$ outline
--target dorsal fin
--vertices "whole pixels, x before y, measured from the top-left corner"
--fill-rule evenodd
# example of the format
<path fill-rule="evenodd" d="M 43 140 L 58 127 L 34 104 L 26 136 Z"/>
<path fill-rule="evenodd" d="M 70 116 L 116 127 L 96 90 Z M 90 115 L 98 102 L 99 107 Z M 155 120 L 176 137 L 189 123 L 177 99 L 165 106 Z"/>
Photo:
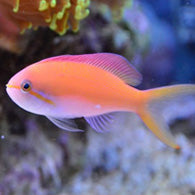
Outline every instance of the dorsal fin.
<path fill-rule="evenodd" d="M 121 79 L 126 83 L 130 85 L 135 86 L 140 84 L 142 80 L 142 76 L 141 75 L 125 58 L 119 55 L 110 53 L 96 53 L 98 54 L 94 54 L 74 55 L 65 55 L 49 58 L 41 61 L 41 62 L 56 61 L 68 61 L 79 62 L 89 64 L 103 69 L 115 75 Z"/>

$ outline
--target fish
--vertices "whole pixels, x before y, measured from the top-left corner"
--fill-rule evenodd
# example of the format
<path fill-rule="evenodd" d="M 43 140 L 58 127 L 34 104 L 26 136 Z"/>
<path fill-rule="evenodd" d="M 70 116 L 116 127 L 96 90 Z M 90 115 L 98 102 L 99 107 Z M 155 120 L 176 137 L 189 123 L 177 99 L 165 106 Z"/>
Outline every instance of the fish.
<path fill-rule="evenodd" d="M 175 149 L 181 148 L 174 140 L 166 123 L 160 115 L 159 110 L 154 109 L 152 105 L 180 95 L 195 93 L 195 84 L 180 84 L 144 90 L 140 90 L 134 87 L 142 83 L 142 76 L 131 64 L 127 59 L 120 55 L 111 53 L 95 53 L 93 54 L 71 55 L 62 55 L 45 59 L 28 66 L 14 75 L 8 82 L 6 86 L 6 90 L 9 96 L 18 106 L 27 111 L 35 114 L 45 116 L 59 128 L 69 131 L 77 132 L 83 130 L 78 128 L 73 119 L 83 117 L 90 126 L 98 132 L 104 132 L 108 130 L 115 119 L 118 112 L 133 112 L 137 114 L 151 131 L 163 142 L 167 145 Z"/>

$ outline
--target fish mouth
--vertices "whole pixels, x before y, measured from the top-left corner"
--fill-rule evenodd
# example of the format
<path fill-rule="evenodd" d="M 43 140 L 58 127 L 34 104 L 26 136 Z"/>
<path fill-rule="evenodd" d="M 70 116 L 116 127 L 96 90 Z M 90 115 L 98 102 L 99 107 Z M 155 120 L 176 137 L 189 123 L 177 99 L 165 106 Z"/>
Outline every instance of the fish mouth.
<path fill-rule="evenodd" d="M 15 85 L 12 85 L 8 83 L 7 85 L 6 83 L 6 88 L 11 88 L 20 89 L 20 87 Z"/>

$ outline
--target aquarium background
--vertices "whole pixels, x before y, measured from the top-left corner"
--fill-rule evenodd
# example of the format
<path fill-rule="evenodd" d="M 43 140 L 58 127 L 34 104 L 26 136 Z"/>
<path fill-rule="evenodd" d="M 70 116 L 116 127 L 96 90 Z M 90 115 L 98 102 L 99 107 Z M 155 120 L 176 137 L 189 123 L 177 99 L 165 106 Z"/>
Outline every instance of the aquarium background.
<path fill-rule="evenodd" d="M 75 33 L 70 30 L 62 36 L 46 27 L 39 27 L 36 31 L 28 30 L 23 34 L 19 34 L 12 40 L 7 31 L 3 30 L 3 26 L 0 27 L 0 146 L 0 195 L 116 195 L 184 195 L 195 195 L 195 97 L 190 95 L 172 100 L 163 104 L 158 105 L 162 111 L 162 115 L 170 126 L 172 132 L 177 142 L 181 147 L 181 151 L 176 151 L 164 145 L 147 129 L 137 115 L 130 113 L 121 113 L 109 133 L 99 134 L 92 130 L 83 119 L 76 120 L 79 127 L 85 129 L 85 133 L 74 133 L 66 132 L 57 128 L 44 117 L 31 114 L 21 109 L 10 100 L 5 90 L 5 86 L 9 79 L 20 70 L 28 65 L 48 57 L 65 54 L 79 54 L 105 52 L 117 53 L 127 58 L 143 75 L 143 83 L 137 88 L 146 89 L 173 84 L 188 83 L 195 83 L 195 0 L 189 0 L 147 0 L 111 1 L 107 0 L 95 1 L 91 0 L 89 8 L 90 14 L 80 21 L 79 31 Z M 0 18 L 4 14 L 0 12 Z"/>

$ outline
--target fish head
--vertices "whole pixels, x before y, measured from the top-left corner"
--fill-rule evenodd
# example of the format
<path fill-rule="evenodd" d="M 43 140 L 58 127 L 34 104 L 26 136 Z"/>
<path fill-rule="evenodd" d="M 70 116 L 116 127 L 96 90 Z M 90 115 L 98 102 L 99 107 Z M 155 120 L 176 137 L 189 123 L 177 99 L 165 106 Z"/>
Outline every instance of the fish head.
<path fill-rule="evenodd" d="M 29 112 L 37 114 L 45 115 L 49 108 L 51 111 L 51 106 L 55 105 L 54 104 L 49 94 L 45 93 L 44 88 L 47 82 L 43 82 L 43 79 L 40 79 L 41 73 L 42 72 L 37 72 L 36 66 L 31 65 L 22 70 L 13 76 L 8 82 L 6 86 L 6 90 L 9 96 L 12 100 L 14 102 L 20 107 Z"/>

